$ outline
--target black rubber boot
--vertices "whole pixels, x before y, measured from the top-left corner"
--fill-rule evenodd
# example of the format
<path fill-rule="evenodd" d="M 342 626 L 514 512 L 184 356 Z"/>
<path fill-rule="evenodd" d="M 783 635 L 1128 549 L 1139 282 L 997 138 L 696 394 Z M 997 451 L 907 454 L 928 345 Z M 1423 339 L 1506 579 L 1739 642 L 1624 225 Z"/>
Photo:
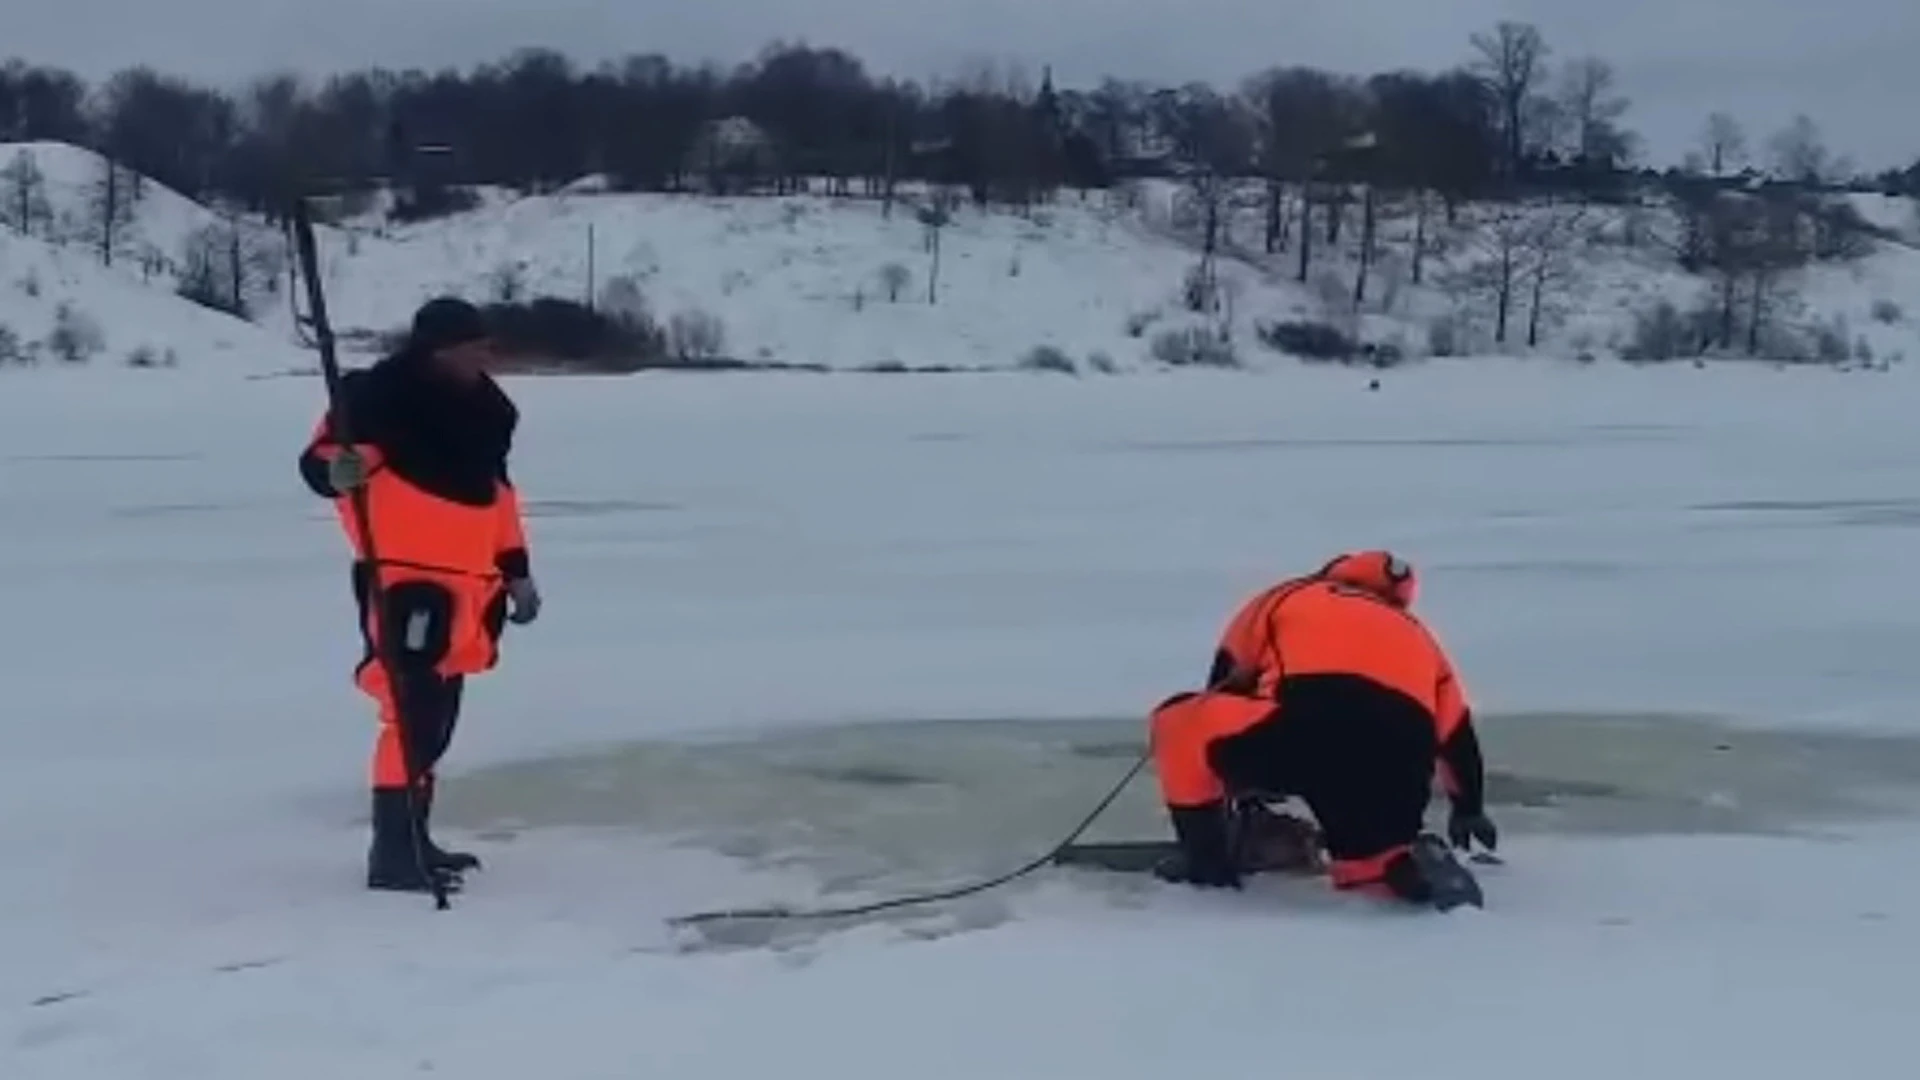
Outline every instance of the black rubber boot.
<path fill-rule="evenodd" d="M 424 842 L 424 833 L 415 831 L 405 788 L 374 789 L 372 807 L 372 838 L 368 861 L 367 888 L 377 890 L 426 893 L 433 891 L 433 881 L 426 875 L 430 873 L 439 878 L 447 892 L 458 892 L 460 884 L 459 874 L 451 870 L 433 867 L 430 854 L 427 868 L 422 866 L 423 849 L 415 844 Z"/>
<path fill-rule="evenodd" d="M 1442 913 L 1461 906 L 1484 907 L 1484 898 L 1479 884 L 1473 875 L 1453 854 L 1445 842 L 1434 836 L 1423 834 L 1414 841 L 1410 850 L 1389 864 L 1385 873 L 1386 884 L 1399 897 L 1407 902 L 1434 907 Z"/>
<path fill-rule="evenodd" d="M 460 874 L 481 868 L 481 862 L 477 856 L 464 851 L 442 849 L 431 837 L 431 818 L 436 786 L 434 779 L 430 776 L 423 781 L 420 790 L 420 806 L 427 857 L 431 866 L 442 870 Z"/>
<path fill-rule="evenodd" d="M 1155 868 L 1155 873 L 1163 880 L 1206 888 L 1242 888 L 1242 877 L 1233 851 L 1228 812 L 1223 802 L 1200 807 L 1171 807 L 1168 812 L 1181 850 Z"/>

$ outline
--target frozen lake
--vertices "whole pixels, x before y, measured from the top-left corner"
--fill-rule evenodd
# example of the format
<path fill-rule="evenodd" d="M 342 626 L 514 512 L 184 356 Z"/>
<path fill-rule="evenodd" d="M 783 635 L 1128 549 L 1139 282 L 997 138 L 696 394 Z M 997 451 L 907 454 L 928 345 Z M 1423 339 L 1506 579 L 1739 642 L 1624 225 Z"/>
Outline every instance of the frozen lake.
<path fill-rule="evenodd" d="M 357 652 L 343 552 L 328 511 L 299 488 L 293 461 L 321 405 L 316 380 L 225 381 L 183 374 L 19 372 L 0 393 L 0 588 L 16 615 L 0 633 L 8 707 L 0 716 L 0 1075 L 30 1078 L 524 1076 L 568 1050 L 569 1077 L 674 1070 L 716 1077 L 830 1069 L 834 1076 L 1162 1076 L 1198 1040 L 1224 1060 L 1258 1061 L 1277 1024 L 1316 1077 L 1577 1078 L 1704 1070 L 1759 1078 L 1899 1066 L 1920 908 L 1913 870 L 1920 617 L 1906 572 L 1920 524 L 1912 374 L 1578 369 L 1488 362 L 1389 376 L 1377 394 L 1355 373 L 1124 378 L 719 377 L 515 382 L 525 418 L 518 464 L 547 612 L 507 641 L 504 667 L 475 683 L 445 783 L 445 831 L 489 860 L 453 913 L 360 889 L 371 716 L 348 679 Z M 1395 547 L 1423 571 L 1422 610 L 1451 647 L 1485 722 L 1507 865 L 1488 874 L 1489 910 L 1408 921 L 1295 885 L 1222 898 L 1063 874 L 922 918 L 784 940 L 779 948 L 682 955 L 665 919 L 709 907 L 862 897 L 1008 868 L 1044 851 L 1127 768 L 1150 705 L 1202 677 L 1219 626 L 1244 595 L 1347 548 Z M 1094 834 L 1123 838 L 1160 827 L 1144 777 Z M 1455 1041 L 1491 1016 L 1500 1036 L 1438 1063 L 1421 1048 Z M 1315 971 L 1314 992 L 1275 1012 L 1275 972 Z M 1405 1039 L 1383 1040 L 1360 1018 L 1397 1009 Z"/>

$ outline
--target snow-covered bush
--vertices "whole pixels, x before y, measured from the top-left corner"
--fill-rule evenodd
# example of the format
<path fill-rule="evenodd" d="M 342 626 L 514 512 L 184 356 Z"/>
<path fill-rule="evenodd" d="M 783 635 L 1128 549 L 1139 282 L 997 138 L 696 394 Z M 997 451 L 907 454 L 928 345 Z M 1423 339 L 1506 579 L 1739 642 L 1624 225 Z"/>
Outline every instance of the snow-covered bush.
<path fill-rule="evenodd" d="M 1101 374 L 1115 374 L 1119 370 L 1113 356 L 1104 351 L 1095 351 L 1088 356 L 1087 367 L 1094 372 Z"/>
<path fill-rule="evenodd" d="M 27 358 L 18 333 L 9 326 L 0 323 L 0 366 L 27 364 Z"/>
<path fill-rule="evenodd" d="M 724 325 L 718 316 L 702 309 L 695 308 L 676 313 L 671 319 L 668 337 L 670 350 L 675 359 L 682 363 L 705 363 L 719 359 L 724 351 L 725 336 Z"/>
<path fill-rule="evenodd" d="M 75 309 L 70 302 L 62 302 L 56 310 L 55 326 L 45 340 L 46 348 L 57 358 L 69 364 L 81 364 L 93 359 L 105 346 L 103 332 L 96 321 Z"/>
<path fill-rule="evenodd" d="M 1077 374 L 1077 369 L 1072 359 L 1061 349 L 1052 345 L 1040 345 L 1029 351 L 1020 363 L 1021 370 L 1067 374 Z"/>
<path fill-rule="evenodd" d="M 140 369 L 159 369 L 178 367 L 178 358 L 176 353 L 171 347 L 162 352 L 149 345 L 142 344 L 130 352 L 126 360 L 127 366 Z"/>
<path fill-rule="evenodd" d="M 601 312 L 611 318 L 623 320 L 651 321 L 650 307 L 636 278 L 631 275 L 617 275 L 609 278 L 600 290 L 598 305 Z"/>
<path fill-rule="evenodd" d="M 887 293 L 889 302 L 896 303 L 911 281 L 911 272 L 901 263 L 890 263 L 880 269 L 880 280 Z"/>
<path fill-rule="evenodd" d="M 1812 328 L 1814 358 L 1823 364 L 1832 365 L 1844 364 L 1851 359 L 1853 352 L 1849 330 L 1844 317 L 1836 317 L 1830 321 L 1817 324 Z"/>
<path fill-rule="evenodd" d="M 1900 305 L 1893 301 L 1885 299 L 1880 299 L 1873 304 L 1871 313 L 1874 320 L 1883 324 L 1894 325 L 1904 321 L 1904 313 Z"/>
<path fill-rule="evenodd" d="M 1702 318 L 1699 312 L 1689 316 L 1668 300 L 1662 300 L 1650 308 L 1636 314 L 1632 340 L 1622 351 L 1623 358 L 1631 362 L 1646 363 L 1666 362 L 1685 357 L 1702 355 L 1710 335 L 1703 334 Z"/>
<path fill-rule="evenodd" d="M 1151 348 L 1153 359 L 1170 366 L 1196 366 L 1226 368 L 1235 368 L 1241 364 L 1231 341 L 1223 338 L 1217 333 L 1205 327 L 1189 327 L 1182 329 L 1168 329 L 1154 338 Z"/>

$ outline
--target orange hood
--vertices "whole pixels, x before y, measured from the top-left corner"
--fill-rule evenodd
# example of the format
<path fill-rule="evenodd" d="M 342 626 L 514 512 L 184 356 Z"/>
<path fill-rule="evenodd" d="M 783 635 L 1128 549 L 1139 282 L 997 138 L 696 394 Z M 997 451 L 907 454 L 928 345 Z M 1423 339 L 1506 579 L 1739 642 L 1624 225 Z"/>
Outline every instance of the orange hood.
<path fill-rule="evenodd" d="M 1385 550 L 1373 550 L 1340 555 L 1329 562 L 1319 571 L 1318 576 L 1370 592 L 1402 608 L 1411 608 L 1417 592 L 1417 577 L 1411 565 Z"/>

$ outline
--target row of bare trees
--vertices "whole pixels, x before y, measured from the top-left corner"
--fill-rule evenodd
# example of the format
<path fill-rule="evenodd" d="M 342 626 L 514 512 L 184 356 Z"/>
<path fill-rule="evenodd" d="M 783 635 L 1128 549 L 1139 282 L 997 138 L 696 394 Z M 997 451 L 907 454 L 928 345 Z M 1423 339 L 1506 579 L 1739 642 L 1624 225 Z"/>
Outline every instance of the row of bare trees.
<path fill-rule="evenodd" d="M 1297 184 L 1368 170 L 1368 179 L 1464 199 L 1503 185 L 1616 174 L 1637 162 L 1638 138 L 1623 124 L 1629 105 L 1614 68 L 1602 58 L 1576 55 L 1561 63 L 1535 26 L 1507 21 L 1465 42 L 1462 64 L 1442 72 L 1392 72 L 1360 79 L 1297 66 L 1267 71 L 1228 91 L 1201 84 L 1164 88 L 1112 78 L 1083 91 L 987 67 L 928 84 L 872 76 L 857 58 L 837 49 L 776 44 L 737 69 L 683 66 L 653 54 L 584 69 L 552 50 L 526 50 L 467 71 L 359 71 L 310 82 L 286 73 L 262 78 L 236 96 L 140 67 L 91 87 L 73 74 L 14 61 L 0 68 L 0 141 L 53 140 L 86 144 L 190 197 L 224 196 L 257 210 L 272 206 L 295 183 L 362 191 L 384 182 L 425 190 L 484 182 L 540 191 L 595 172 L 633 189 L 676 189 L 699 179 L 745 190 L 787 190 L 800 177 L 827 177 L 842 191 L 889 192 L 897 179 L 925 180 L 966 189 L 976 200 L 1032 201 L 1060 185 L 1101 186 L 1116 178 L 1197 170 Z M 1810 121 L 1799 120 L 1772 140 L 1769 164 L 1795 179 L 1832 179 L 1844 165 L 1824 155 Z M 1722 113 L 1709 122 L 1694 171 L 1728 174 L 1747 161 L 1745 135 Z M 1345 153 L 1361 138 L 1374 140 L 1375 154 Z M 745 145 L 715 138 L 745 125 Z"/>

